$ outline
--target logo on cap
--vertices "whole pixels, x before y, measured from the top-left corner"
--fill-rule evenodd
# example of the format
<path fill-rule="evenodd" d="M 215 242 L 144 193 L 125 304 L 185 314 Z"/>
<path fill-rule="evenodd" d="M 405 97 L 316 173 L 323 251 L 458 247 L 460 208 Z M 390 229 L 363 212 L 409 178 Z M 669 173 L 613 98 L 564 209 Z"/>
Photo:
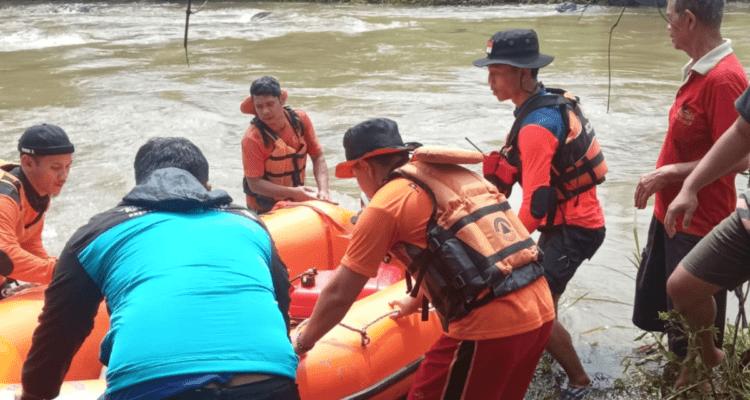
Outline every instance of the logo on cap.
<path fill-rule="evenodd" d="M 493 46 L 493 41 L 491 40 L 489 40 L 487 46 L 486 52 L 488 56 L 491 55 L 492 50 Z"/>

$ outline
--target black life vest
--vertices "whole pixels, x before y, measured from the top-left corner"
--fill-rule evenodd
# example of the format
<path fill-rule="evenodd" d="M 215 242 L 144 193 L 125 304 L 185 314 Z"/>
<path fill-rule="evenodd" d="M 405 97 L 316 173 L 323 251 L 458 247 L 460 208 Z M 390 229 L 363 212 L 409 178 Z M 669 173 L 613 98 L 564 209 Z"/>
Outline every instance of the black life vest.
<path fill-rule="evenodd" d="M 558 201 L 566 201 L 604 182 L 608 168 L 593 128 L 581 109 L 579 99 L 560 89 L 548 88 L 546 94 L 537 93 L 528 98 L 520 107 L 514 123 L 509 134 L 507 142 L 503 150 L 510 164 L 521 170 L 522 161 L 518 149 L 518 138 L 524 121 L 530 113 L 538 109 L 548 107 L 556 107 L 562 118 L 566 135 L 562 138 L 558 138 L 559 144 L 552 161 L 551 176 L 551 186 L 556 187 Z M 571 125 L 571 113 L 579 120 Z M 519 172 L 519 182 L 523 179 Z"/>

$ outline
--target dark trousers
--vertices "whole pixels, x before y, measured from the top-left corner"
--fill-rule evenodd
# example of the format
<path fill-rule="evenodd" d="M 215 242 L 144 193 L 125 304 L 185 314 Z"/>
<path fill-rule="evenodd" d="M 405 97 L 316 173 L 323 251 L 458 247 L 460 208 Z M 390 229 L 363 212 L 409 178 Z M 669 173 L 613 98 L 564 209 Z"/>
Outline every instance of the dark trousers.
<path fill-rule="evenodd" d="M 682 333 L 683 327 L 670 325 L 659 318 L 658 313 L 674 309 L 674 305 L 666 290 L 666 282 L 679 263 L 703 237 L 677 232 L 672 239 L 666 233 L 664 225 L 654 217 L 649 228 L 648 242 L 642 254 L 636 281 L 636 289 L 633 316 L 633 323 L 640 328 L 647 331 L 654 331 L 667 332 L 670 350 L 679 356 L 684 357 L 687 353 L 687 342 Z M 726 302 L 727 290 L 721 290 L 714 295 L 717 307 L 717 312 L 715 324 L 719 331 L 716 342 L 718 348 L 722 346 L 726 315 Z"/>
<path fill-rule="evenodd" d="M 284 377 L 277 377 L 261 381 L 239 386 L 214 388 L 203 388 L 191 389 L 173 396 L 169 397 L 163 400 L 300 400 L 299 392 L 294 380 Z"/>

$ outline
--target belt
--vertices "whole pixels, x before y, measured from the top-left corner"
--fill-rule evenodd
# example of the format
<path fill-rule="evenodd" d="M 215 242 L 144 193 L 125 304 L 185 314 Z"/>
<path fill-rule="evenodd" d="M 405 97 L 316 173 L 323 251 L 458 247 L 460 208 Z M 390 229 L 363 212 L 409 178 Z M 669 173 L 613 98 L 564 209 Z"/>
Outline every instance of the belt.
<path fill-rule="evenodd" d="M 211 382 L 202 387 L 204 388 L 213 389 L 218 388 L 235 387 L 263 381 L 273 378 L 275 376 L 264 374 L 239 374 L 235 375 L 228 381 L 224 383 Z"/>

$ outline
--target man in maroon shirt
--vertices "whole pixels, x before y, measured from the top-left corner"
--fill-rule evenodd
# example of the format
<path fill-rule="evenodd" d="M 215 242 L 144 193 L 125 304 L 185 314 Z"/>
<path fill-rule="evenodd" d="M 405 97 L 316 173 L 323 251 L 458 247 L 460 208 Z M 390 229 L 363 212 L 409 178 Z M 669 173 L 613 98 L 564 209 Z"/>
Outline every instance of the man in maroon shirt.
<path fill-rule="evenodd" d="M 738 114 L 733 104 L 748 85 L 743 67 L 733 53 L 730 40 L 721 38 L 720 28 L 724 4 L 724 0 L 671 0 L 667 7 L 668 29 L 675 48 L 686 52 L 692 58 L 683 69 L 683 81 L 669 114 L 669 127 L 655 170 L 642 176 L 635 190 L 634 202 L 637 209 L 644 209 L 650 196 L 655 195 L 654 214 L 637 276 L 633 321 L 636 326 L 648 331 L 668 331 L 670 350 L 684 357 L 687 351 L 686 341 L 679 336 L 680 327 L 668 327 L 658 316 L 658 312 L 673 309 L 674 305 L 666 292 L 666 281 L 684 256 L 717 224 L 732 213 L 736 205 L 735 174 L 748 168 L 748 158 L 743 159 L 727 174 L 697 192 L 698 204 L 689 227 L 684 227 L 681 218 L 676 220 L 677 231 L 671 238 L 665 231 L 664 223 L 667 209 L 680 190 L 684 181 L 712 146 L 737 118 Z M 717 342 L 722 343 L 726 297 L 726 290 L 716 294 L 718 310 L 716 322 L 720 332 Z"/>

